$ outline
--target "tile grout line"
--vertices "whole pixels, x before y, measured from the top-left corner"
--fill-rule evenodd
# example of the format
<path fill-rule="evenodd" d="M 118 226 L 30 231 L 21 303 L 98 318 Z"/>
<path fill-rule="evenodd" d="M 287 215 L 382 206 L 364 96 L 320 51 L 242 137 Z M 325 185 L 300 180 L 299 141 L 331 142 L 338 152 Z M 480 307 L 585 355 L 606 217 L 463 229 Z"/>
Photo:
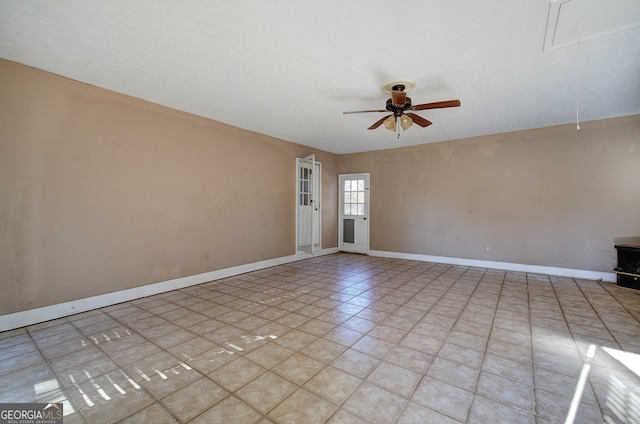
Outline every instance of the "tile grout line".
<path fill-rule="evenodd" d="M 399 419 L 409 403 L 415 392 L 425 378 L 434 378 L 427 375 L 431 367 L 439 352 L 440 352 L 452 330 L 460 318 L 464 309 L 469 303 L 470 296 L 450 329 L 448 329 L 447 337 L 445 339 L 440 345 L 436 352 L 432 356 L 433 359 L 423 372 L 421 377 L 408 397 L 403 407 L 396 418 Z M 446 291 L 443 292 L 436 303 L 424 313 L 420 321 L 426 316 L 429 312 L 451 289 L 471 267 L 466 267 L 464 271 L 450 284 Z M 436 277 L 435 279 L 428 284 L 431 284 L 441 276 L 454 267 L 454 265 L 450 266 Z M 437 412 L 457 421 L 457 419 L 441 411 L 437 411 Z M 478 282 L 474 289 L 474 293 L 477 288 Z M 485 269 L 483 276 L 488 271 Z M 435 266 L 442 265 L 440 264 L 436 264 Z M 416 324 L 411 328 L 415 328 Z M 467 419 L 468 415 L 469 411 L 467 411 Z"/>
<path fill-rule="evenodd" d="M 638 316 L 632 307 L 634 299 L 623 299 L 622 294 L 610 287 L 604 287 L 600 281 L 597 286 L 602 291 L 603 298 L 600 298 L 600 292 L 591 286 L 583 286 L 575 279 L 557 280 L 545 274 L 545 279 L 536 280 L 536 273 L 516 273 L 517 279 L 510 280 L 508 271 L 501 272 L 500 291 L 494 292 L 494 288 L 487 286 L 491 290 L 482 290 L 483 279 L 488 276 L 497 290 L 497 279 L 494 280 L 495 275 L 489 275 L 490 268 L 466 267 L 463 270 L 455 266 L 440 267 L 442 264 L 430 263 L 428 267 L 421 266 L 413 260 L 382 260 L 379 261 L 359 260 L 355 264 L 357 266 L 349 268 L 349 261 L 336 256 L 333 261 L 323 258 L 324 260 L 315 262 L 309 261 L 307 266 L 296 263 L 297 266 L 288 266 L 282 273 L 267 273 L 279 267 L 274 267 L 241 275 L 246 278 L 229 278 L 214 283 L 222 283 L 219 291 L 210 287 L 211 282 L 202 283 L 202 289 L 208 292 L 197 294 L 191 290 L 182 289 L 149 297 L 149 302 L 140 303 L 144 299 L 125 303 L 131 307 L 131 313 L 119 314 L 110 306 L 90 312 L 98 312 L 111 320 L 108 330 L 122 326 L 140 337 L 140 342 L 149 343 L 180 363 L 179 351 L 175 348 L 194 340 L 192 345 L 186 346 L 189 349 L 196 349 L 195 338 L 207 340 L 212 346 L 224 346 L 222 343 L 205 338 L 204 334 L 216 333 L 221 328 L 237 328 L 239 334 L 252 334 L 258 329 L 272 325 L 282 326 L 280 337 L 299 331 L 310 337 L 301 347 L 290 348 L 281 344 L 278 345 L 293 352 L 275 363 L 265 367 L 254 361 L 247 355 L 272 343 L 277 343 L 269 340 L 256 348 L 251 349 L 237 358 L 214 369 L 219 370 L 241 358 L 265 369 L 259 376 L 269 371 L 290 383 L 295 388 L 263 413 L 258 411 L 249 403 L 242 401 L 244 405 L 259 414 L 262 419 L 271 419 L 269 415 L 301 389 L 318 396 L 336 409 L 327 417 L 328 421 L 342 410 L 369 422 L 373 415 L 360 416 L 367 411 L 358 409 L 359 411 L 342 408 L 366 382 L 404 398 L 393 421 L 400 421 L 412 401 L 411 398 L 434 365 L 434 362 L 447 343 L 475 351 L 480 346 L 480 340 L 457 338 L 448 341 L 454 331 L 465 333 L 472 329 L 481 330 L 481 327 L 463 325 L 456 330 L 456 325 L 467 319 L 471 323 L 474 312 L 485 313 L 475 305 L 485 307 L 490 294 L 493 303 L 493 315 L 490 323 L 484 318 L 476 323 L 483 326 L 490 326 L 484 344 L 481 360 L 477 370 L 475 383 L 465 421 L 468 421 L 476 398 L 488 399 L 515 410 L 533 416 L 534 419 L 556 420 L 560 418 L 548 414 L 538 415 L 539 393 L 547 393 L 545 396 L 553 395 L 553 398 L 558 397 L 558 402 L 570 401 L 565 396 L 545 388 L 546 374 L 540 374 L 543 378 L 539 381 L 536 371 L 538 361 L 535 354 L 557 356 L 558 360 L 565 359 L 568 361 L 574 350 L 579 354 L 575 359 L 584 364 L 584 354 L 577 341 L 583 339 L 596 338 L 609 334 L 621 346 L 612 329 L 621 328 L 619 332 L 622 338 L 626 334 L 630 337 L 640 330 Z M 400 344 L 430 314 L 446 312 L 446 309 L 434 311 L 435 307 L 445 308 L 445 305 L 440 305 L 445 299 L 454 302 L 465 300 L 461 307 L 459 304 L 449 303 L 448 307 L 456 307 L 457 314 L 452 320 L 447 319 L 446 336 L 438 331 L 436 337 L 439 344 L 432 355 L 421 349 L 418 351 L 430 359 L 410 390 L 404 391 L 404 387 L 408 387 L 408 383 L 402 386 L 389 386 L 389 389 L 379 384 L 383 381 L 376 379 L 376 382 L 367 380 L 384 363 L 394 364 L 386 360 L 389 359 L 394 346 L 405 346 Z M 497 330 L 504 330 L 506 332 L 511 318 L 516 319 L 516 314 L 521 310 L 520 303 L 524 299 L 527 308 L 529 354 L 531 355 L 531 383 L 522 383 L 515 374 L 508 377 L 493 373 L 491 370 L 483 371 L 483 366 L 487 363 L 489 343 L 493 334 L 499 334 L 506 344 L 505 334 Z M 303 386 L 334 363 L 345 351 L 352 350 L 376 359 L 376 364 L 362 377 L 356 376 L 360 381 L 338 405 L 323 396 Z M 50 327 L 52 328 L 70 323 L 70 329 L 58 328 L 62 337 L 56 337 L 56 332 L 51 334 L 50 346 L 45 341 L 42 347 L 35 341 L 41 337 L 33 331 L 45 331 L 48 327 L 25 326 L 25 332 L 29 338 L 27 340 L 32 344 L 49 371 L 61 382 L 60 375 L 52 365 L 58 358 L 62 358 L 76 351 L 70 351 L 73 346 L 62 346 L 69 341 L 64 341 L 64 332 L 70 332 L 65 337 L 71 337 L 71 330 L 79 332 L 81 337 L 86 339 L 111 361 L 113 361 L 117 368 L 126 372 L 114 358 L 121 356 L 110 356 L 120 350 L 107 349 L 106 345 L 99 345 L 92 342 L 89 333 L 83 333 L 95 324 L 97 331 L 91 334 L 98 334 L 104 330 L 113 339 L 110 331 L 107 331 L 107 322 L 105 319 L 102 331 L 100 323 L 102 322 L 96 318 L 95 322 L 86 321 L 88 324 L 83 326 L 84 322 L 79 319 L 62 319 Z M 308 352 L 301 352 L 317 340 L 325 340 L 346 349 L 327 362 L 320 361 L 321 367 L 299 384 L 274 369 L 295 355 L 316 361 Z M 533 387 L 533 412 L 478 393 L 478 379 L 483 372 L 496 375 L 514 382 Z M 346 321 L 337 316 L 325 315 L 328 312 L 340 313 L 340 305 L 355 305 L 362 308 L 356 312 L 355 309 L 349 309 L 347 320 L 356 317 L 364 311 L 371 311 L 372 315 L 366 319 L 374 326 L 364 331 L 342 326 Z M 169 391 L 162 399 L 156 398 L 147 387 L 142 386 L 153 403 L 128 415 L 128 418 L 157 403 L 159 403 L 163 411 L 178 422 L 177 418 L 161 400 L 204 378 L 220 386 L 209 375 L 194 367 L 200 376 L 195 380 L 180 386 L 178 389 Z M 317 320 L 317 322 L 331 324 L 331 332 L 339 327 L 362 334 L 357 339 L 341 339 L 340 343 L 325 337 L 329 332 L 323 332 L 321 324 L 319 327 L 309 327 L 310 334 L 300 328 L 303 325 Z M 184 321 L 179 323 L 169 317 L 182 317 L 191 313 L 206 316 L 201 322 L 211 320 L 219 321 L 224 326 L 200 333 L 194 330 Z M 547 338 L 545 332 L 560 334 L 555 329 L 560 330 L 560 323 L 563 323 L 567 332 L 567 352 L 553 353 L 553 339 Z M 236 323 L 215 318 L 232 312 L 242 312 L 248 315 L 242 319 L 258 318 L 266 320 L 265 324 L 254 328 L 255 323 L 248 321 L 241 327 L 235 326 Z M 253 305 L 261 304 L 255 294 L 267 294 L 272 291 L 274 296 L 284 296 L 295 292 L 295 295 L 275 305 L 264 305 L 267 309 L 253 309 Z M 185 331 L 191 334 L 189 338 L 175 343 L 183 336 L 164 340 L 173 334 L 159 331 L 160 328 L 149 338 L 147 330 L 169 323 L 182 331 Z M 228 393 L 214 403 L 211 403 L 196 416 L 190 418 L 190 422 L 231 397 L 241 399 L 235 394 L 256 379 L 254 377 L 245 381 L 241 387 L 229 391 L 221 386 Z M 604 325 L 606 333 L 594 333 L 591 335 L 580 327 L 588 324 L 582 324 L 592 313 Z M 233 303 L 229 311 L 210 316 L 203 313 L 204 309 L 191 309 L 190 306 L 206 302 L 223 308 Z M 380 326 L 386 325 L 390 330 L 407 331 L 397 342 L 384 335 L 383 331 L 376 336 L 371 333 Z M 306 322 L 294 326 L 283 325 L 277 322 L 279 318 L 295 314 L 306 317 Z M 361 349 L 367 345 L 360 346 L 360 348 L 353 347 L 367 336 L 373 338 L 375 356 L 369 354 L 369 350 Z M 617 324 L 619 315 L 615 315 L 623 311 L 633 317 L 635 326 L 625 327 L 620 321 L 620 327 Z M 549 366 L 542 365 L 540 371 L 548 371 L 554 375 L 569 377 L 561 370 L 555 371 L 561 363 L 548 362 Z M 141 330 L 134 329 L 136 321 L 155 318 L 161 319 L 155 325 Z M 261 318 L 260 313 L 269 309 L 282 310 L 284 314 L 278 317 Z M 596 408 L 603 418 L 605 412 L 599 395 L 595 397 L 595 405 L 588 403 L 587 406 Z M 325 300 L 322 306 L 315 306 L 325 311 L 318 315 L 318 310 L 299 312 L 302 309 Z M 125 322 L 124 317 L 143 312 L 148 316 L 135 321 Z M 309 294 L 316 291 L 317 300 L 309 297 L 305 301 L 297 301 L 302 295 L 301 292 Z M 61 389 L 73 407 L 75 402 L 67 391 L 67 386 L 61 383 Z M 375 339 L 392 345 L 385 350 L 379 351 Z M 436 276 L 430 274 L 428 282 L 420 281 L 420 277 L 432 271 L 440 272 Z M 86 422 L 89 422 L 81 410 L 76 408 L 79 417 Z M 429 407 L 420 403 L 416 404 L 441 414 L 440 409 Z M 521 274 L 524 276 L 525 293 L 516 285 L 522 283 Z M 437 345 L 425 342 L 420 346 L 431 351 L 431 346 Z M 547 309 L 555 314 L 549 319 L 542 312 Z M 589 316 L 580 313 L 581 306 L 589 309 Z M 525 342 L 518 336 L 508 343 Z M 471 316 L 465 315 L 465 310 L 474 306 Z M 364 306 L 364 302 L 355 302 L 356 297 L 370 301 Z M 589 386 L 595 394 L 594 380 L 589 380 Z M 299 306 L 293 303 L 284 308 L 284 303 L 298 302 L 305 306 Z M 219 297 L 226 300 L 222 304 L 212 300 Z M 184 303 L 187 298 L 198 300 L 191 304 Z M 440 296 L 425 296 L 431 290 Z M 441 373 L 433 379 L 448 382 L 441 379 L 444 374 Z M 473 298 L 479 293 L 487 294 L 487 297 Z M 452 277 L 437 280 L 451 272 Z M 110 374 L 104 368 L 100 376 Z M 358 290 L 369 283 L 369 287 L 363 291 Z M 51 361 L 44 353 L 55 356 Z M 406 305 L 413 301 L 421 302 L 410 306 Z M 470 271 L 483 270 L 482 275 Z M 468 291 L 469 283 L 473 284 L 473 290 Z M 83 313 L 88 321 L 92 315 Z M 23 369 L 14 370 L 16 376 Z M 210 352 L 206 349 L 198 355 Z M 331 307 L 328 300 L 335 302 Z M 466 390 L 457 384 L 453 386 Z M 507 356 L 498 355 L 500 358 L 507 358 Z M 578 332 L 574 333 L 572 324 Z M 126 363 L 135 363 L 138 359 Z M 611 327 L 604 320 L 610 321 Z M 453 361 L 458 363 L 459 357 Z M 421 312 L 420 315 L 411 311 Z M 496 321 L 500 327 L 495 327 Z M 236 336 L 231 336 L 231 342 Z M 397 365 L 408 370 L 403 365 Z M 171 305 L 176 308 L 168 309 Z M 539 357 L 546 362 L 542 355 Z M 348 290 L 351 286 L 355 290 Z M 439 327 L 437 323 L 430 323 Z M 442 359 L 448 359 L 446 355 Z M 348 370 L 346 373 L 352 375 Z M 123 348 L 129 350 L 130 347 Z M 413 281 L 419 282 L 412 284 Z"/>
<path fill-rule="evenodd" d="M 72 398 L 70 391 L 66 387 L 66 386 L 63 382 L 63 380 L 57 371 L 50 362 L 48 357 L 44 355 L 44 353 L 33 337 L 32 333 L 27 326 L 25 330 L 31 339 L 36 348 L 46 364 L 55 377 L 59 384 L 60 384 L 66 399 L 79 414 L 85 423 L 89 423 L 88 419 Z M 75 327 L 67 319 L 65 322 L 71 324 L 75 330 Z"/>

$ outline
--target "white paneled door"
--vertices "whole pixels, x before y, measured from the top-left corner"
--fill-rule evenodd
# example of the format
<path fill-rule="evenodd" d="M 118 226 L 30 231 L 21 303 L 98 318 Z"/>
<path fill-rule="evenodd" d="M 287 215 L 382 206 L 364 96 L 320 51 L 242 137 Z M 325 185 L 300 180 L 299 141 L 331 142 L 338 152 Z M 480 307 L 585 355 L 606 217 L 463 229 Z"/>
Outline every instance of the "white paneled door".
<path fill-rule="evenodd" d="M 312 253 L 317 250 L 321 250 L 321 210 L 320 206 L 321 174 L 321 164 L 315 161 L 315 155 L 311 155 L 297 160 L 297 194 L 296 198 L 297 206 L 297 249 L 308 253 Z"/>
<path fill-rule="evenodd" d="M 369 234 L 370 222 L 369 218 L 370 200 L 370 175 L 367 173 L 363 174 L 345 174 L 339 175 L 339 223 L 338 227 L 339 251 L 367 254 L 369 250 Z"/>

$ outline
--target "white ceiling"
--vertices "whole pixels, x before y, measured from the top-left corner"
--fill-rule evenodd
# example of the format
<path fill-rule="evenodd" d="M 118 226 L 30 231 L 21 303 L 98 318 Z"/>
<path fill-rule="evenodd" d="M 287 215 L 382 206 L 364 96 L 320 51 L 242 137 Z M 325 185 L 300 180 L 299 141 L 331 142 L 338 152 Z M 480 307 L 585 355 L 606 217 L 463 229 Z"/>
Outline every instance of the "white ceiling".
<path fill-rule="evenodd" d="M 635 7 L 639 0 L 580 0 L 562 1 L 536 0 L 350 0 L 181 0 L 7 0 L 0 2 L 0 57 L 81 81 L 275 137 L 336 153 L 360 152 L 575 122 L 640 113 L 640 11 Z M 409 95 L 415 104 L 460 98 L 462 107 L 417 112 L 435 124 L 424 129 L 415 125 L 398 138 L 386 129 L 365 130 L 385 114 L 342 115 L 343 110 L 383 109 L 388 96 L 380 91 L 380 85 L 391 79 L 413 79 L 418 85 Z M 581 31 L 578 44 L 547 48 L 545 40 L 549 10 L 568 40 L 567 31 Z M 598 34 L 589 36 L 589 24 L 579 24 L 597 22 Z M 607 13 L 588 4 L 607 3 Z M 556 20 L 561 9 L 572 12 Z M 616 16 L 626 18 L 617 25 Z"/>

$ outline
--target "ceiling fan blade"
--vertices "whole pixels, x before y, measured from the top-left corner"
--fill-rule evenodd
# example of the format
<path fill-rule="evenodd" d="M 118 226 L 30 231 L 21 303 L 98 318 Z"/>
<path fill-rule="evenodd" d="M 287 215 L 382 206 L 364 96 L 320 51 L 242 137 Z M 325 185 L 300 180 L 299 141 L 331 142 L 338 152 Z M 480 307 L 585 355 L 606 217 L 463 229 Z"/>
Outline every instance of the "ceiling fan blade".
<path fill-rule="evenodd" d="M 460 100 L 447 100 L 449 101 L 444 101 L 415 105 L 410 108 L 412 110 L 422 110 L 440 108 L 458 107 L 461 105 Z"/>
<path fill-rule="evenodd" d="M 343 112 L 343 114 L 352 114 L 361 113 L 378 112 L 389 112 L 386 110 L 361 110 L 359 111 L 351 111 Z"/>
<path fill-rule="evenodd" d="M 406 113 L 407 116 L 411 117 L 414 123 L 422 127 L 426 127 L 433 124 L 432 123 L 432 122 L 420 116 L 413 113 Z"/>
<path fill-rule="evenodd" d="M 392 116 L 393 115 L 388 115 L 384 117 L 377 121 L 372 125 L 368 128 L 368 130 L 372 130 L 378 128 L 383 122 L 386 119 L 390 116 Z"/>
<path fill-rule="evenodd" d="M 401 107 L 405 105 L 406 101 L 407 93 L 403 91 L 391 91 L 392 104 L 395 106 Z"/>

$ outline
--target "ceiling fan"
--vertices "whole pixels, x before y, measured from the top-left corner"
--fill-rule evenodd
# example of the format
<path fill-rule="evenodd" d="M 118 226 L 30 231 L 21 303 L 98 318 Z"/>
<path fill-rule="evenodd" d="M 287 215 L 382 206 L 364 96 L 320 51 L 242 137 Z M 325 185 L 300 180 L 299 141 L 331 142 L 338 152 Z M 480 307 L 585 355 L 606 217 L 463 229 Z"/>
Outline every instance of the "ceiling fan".
<path fill-rule="evenodd" d="M 391 98 L 387 100 L 385 109 L 367 110 L 353 111 L 343 112 L 343 114 L 349 114 L 375 112 L 391 112 L 391 114 L 382 118 L 369 127 L 368 130 L 373 130 L 384 124 L 385 128 L 391 131 L 398 131 L 398 138 L 399 134 L 398 120 L 403 130 L 410 128 L 414 123 L 422 127 L 426 127 L 432 124 L 430 121 L 414 113 L 406 111 L 414 111 L 430 109 L 456 107 L 460 106 L 460 100 L 450 100 L 437 102 L 412 105 L 411 98 L 407 97 L 407 92 L 414 88 L 416 84 L 413 80 L 394 80 L 386 83 L 381 86 L 381 90 L 386 93 L 391 94 Z"/>

